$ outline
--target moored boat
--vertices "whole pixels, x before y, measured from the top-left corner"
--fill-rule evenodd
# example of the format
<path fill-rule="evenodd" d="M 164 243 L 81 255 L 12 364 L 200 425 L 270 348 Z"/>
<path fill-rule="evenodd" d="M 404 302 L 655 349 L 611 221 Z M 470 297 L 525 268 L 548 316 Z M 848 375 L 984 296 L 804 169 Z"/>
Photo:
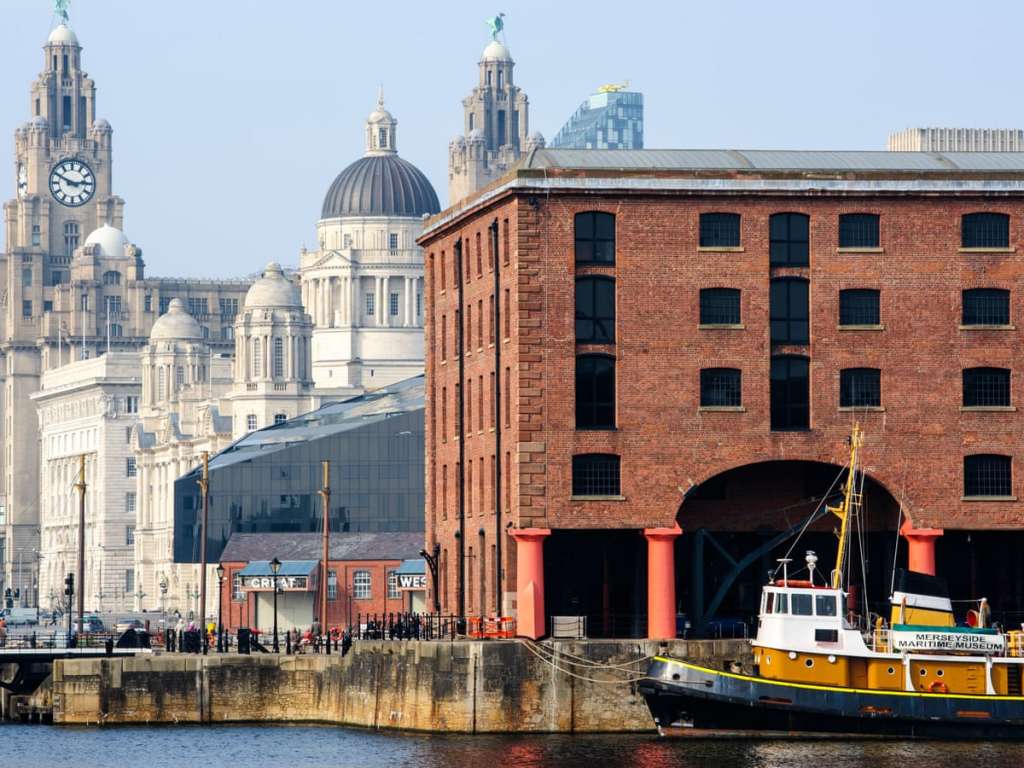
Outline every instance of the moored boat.
<path fill-rule="evenodd" d="M 790 559 L 781 557 L 775 577 L 763 588 L 756 636 L 753 640 L 753 673 L 712 669 L 667 656 L 656 656 L 639 685 L 661 734 L 727 733 L 757 735 L 834 734 L 942 738 L 1024 738 L 1024 698 L 1021 679 L 1024 668 L 1024 633 L 987 625 L 988 605 L 983 599 L 968 614 L 967 626 L 957 626 L 945 581 L 935 576 L 902 570 L 896 572 L 889 601 L 889 618 L 862 619 L 853 613 L 844 581 L 850 565 L 850 524 L 859 514 L 863 476 L 857 465 L 863 436 L 856 426 L 850 440 L 850 456 L 842 504 L 828 509 L 841 520 L 835 567 L 828 578 L 816 577 L 817 555 L 807 552 L 805 579 L 789 578 Z"/>

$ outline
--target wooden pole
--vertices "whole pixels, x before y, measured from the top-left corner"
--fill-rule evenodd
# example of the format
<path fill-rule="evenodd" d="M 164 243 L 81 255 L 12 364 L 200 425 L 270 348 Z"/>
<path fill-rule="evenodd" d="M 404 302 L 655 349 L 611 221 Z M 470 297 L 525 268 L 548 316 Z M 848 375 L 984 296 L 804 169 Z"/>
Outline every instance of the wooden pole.
<path fill-rule="evenodd" d="M 331 490 L 329 486 L 330 466 L 329 461 L 325 460 L 322 463 L 322 487 L 320 493 L 322 500 L 323 540 L 323 549 L 321 574 L 322 580 L 321 603 L 320 616 L 321 630 L 326 636 L 326 652 L 330 654 L 330 638 L 327 617 L 328 595 L 329 537 L 329 511 Z"/>
<path fill-rule="evenodd" d="M 84 600 L 85 590 L 84 575 L 85 543 L 85 496 L 87 487 L 85 479 L 85 454 L 79 456 L 79 481 L 74 485 L 79 493 L 78 555 L 77 564 L 78 593 L 77 598 L 77 609 L 78 615 L 77 628 L 79 639 L 82 635 L 84 626 Z"/>
<path fill-rule="evenodd" d="M 208 647 L 206 624 L 205 620 L 207 569 L 207 539 L 209 488 L 209 452 L 204 450 L 202 477 L 198 482 L 202 493 L 202 519 L 200 537 L 200 555 L 201 563 L 199 620 L 202 642 L 202 653 L 206 656 Z"/>

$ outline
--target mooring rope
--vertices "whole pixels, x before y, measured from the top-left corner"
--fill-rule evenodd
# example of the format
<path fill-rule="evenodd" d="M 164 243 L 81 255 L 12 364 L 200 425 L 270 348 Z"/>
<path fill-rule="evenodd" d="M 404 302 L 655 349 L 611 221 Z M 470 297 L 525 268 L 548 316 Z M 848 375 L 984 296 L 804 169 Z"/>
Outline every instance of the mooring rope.
<path fill-rule="evenodd" d="M 554 661 L 552 657 L 547 657 L 537 650 L 532 642 L 527 640 L 523 645 L 538 658 L 556 670 L 566 675 L 585 682 L 601 684 L 620 685 L 631 684 L 639 681 L 645 679 L 646 675 L 639 675 L 635 677 L 614 680 L 591 678 L 578 674 L 569 669 L 560 666 Z M 618 672 L 625 673 L 627 670 L 618 670 Z"/>

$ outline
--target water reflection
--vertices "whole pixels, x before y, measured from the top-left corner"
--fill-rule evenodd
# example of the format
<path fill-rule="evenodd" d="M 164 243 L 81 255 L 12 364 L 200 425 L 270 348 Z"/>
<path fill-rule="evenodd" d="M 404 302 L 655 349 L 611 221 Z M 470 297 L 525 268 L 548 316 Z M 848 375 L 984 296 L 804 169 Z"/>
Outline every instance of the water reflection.
<path fill-rule="evenodd" d="M 797 766 L 896 768 L 924 764 L 931 768 L 963 768 L 964 764 L 1024 765 L 1024 743 L 841 741 L 766 742 L 731 740 L 660 740 L 654 736 L 442 736 L 388 733 L 330 727 L 130 727 L 95 729 L 0 725 L 0 764 L 14 768 L 80 768 L 98 765 L 179 768 L 183 765 L 278 766 L 289 768 L 362 768 L 414 766 L 418 768 L 544 768 L 621 766 L 625 768 L 704 768 L 709 765 L 742 768 L 779 768 Z"/>

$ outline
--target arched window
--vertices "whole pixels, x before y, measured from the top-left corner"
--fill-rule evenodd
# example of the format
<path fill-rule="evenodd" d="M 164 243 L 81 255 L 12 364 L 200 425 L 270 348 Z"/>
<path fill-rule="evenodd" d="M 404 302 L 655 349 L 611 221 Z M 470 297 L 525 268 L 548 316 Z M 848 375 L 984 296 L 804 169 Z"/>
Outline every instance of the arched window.
<path fill-rule="evenodd" d="M 981 212 L 962 215 L 962 248 L 1009 248 L 1009 216 L 1001 213 Z"/>
<path fill-rule="evenodd" d="M 273 359 L 273 377 L 280 378 L 284 376 L 284 343 L 282 338 L 278 337 L 274 338 Z"/>
<path fill-rule="evenodd" d="M 575 258 L 576 263 L 592 263 L 615 264 L 615 216 L 611 213 L 592 211 L 576 213 L 574 222 Z"/>
<path fill-rule="evenodd" d="M 116 271 L 106 271 L 103 275 L 103 284 L 108 286 L 115 285 L 120 285 L 121 281 L 121 274 Z"/>
<path fill-rule="evenodd" d="M 962 325 L 983 325 L 1004 326 L 1010 324 L 1010 291 L 1004 289 L 982 288 L 963 290 L 962 295 Z"/>
<path fill-rule="evenodd" d="M 65 256 L 70 259 L 73 255 L 74 251 L 78 248 L 79 242 L 79 226 L 77 222 L 66 222 L 64 226 L 64 244 Z"/>
<path fill-rule="evenodd" d="M 1011 403 L 1011 373 L 1009 369 L 989 367 L 965 368 L 962 373 L 963 385 L 963 396 L 962 403 L 964 407 L 1009 407 Z"/>
<path fill-rule="evenodd" d="M 353 598 L 359 600 L 367 600 L 372 598 L 372 583 L 370 571 L 361 569 L 355 571 L 353 575 Z"/>
<path fill-rule="evenodd" d="M 776 278 L 770 282 L 770 339 L 772 343 L 807 344 L 809 339 L 808 281 L 800 278 Z"/>
<path fill-rule="evenodd" d="M 615 358 L 605 355 L 579 355 L 576 361 L 576 429 L 613 429 L 615 425 Z"/>
<path fill-rule="evenodd" d="M 806 357 L 784 355 L 772 357 L 770 372 L 770 392 L 771 430 L 776 431 L 803 430 L 809 428 L 809 362 Z"/>
<path fill-rule="evenodd" d="M 741 246 L 741 218 L 739 214 L 722 212 L 700 213 L 699 222 L 699 246 L 706 248 L 734 248 Z"/>
<path fill-rule="evenodd" d="M 707 368 L 700 371 L 700 407 L 741 407 L 741 370 L 734 368 Z"/>
<path fill-rule="evenodd" d="M 261 339 L 257 338 L 253 340 L 253 355 L 252 362 L 253 376 L 258 377 L 262 375 L 262 348 Z"/>
<path fill-rule="evenodd" d="M 1008 456 L 992 454 L 977 454 L 965 456 L 964 461 L 964 495 L 968 497 L 1013 497 L 1012 474 L 1012 459 Z"/>
<path fill-rule="evenodd" d="M 878 248 L 880 243 L 879 230 L 879 214 L 863 213 L 851 213 L 839 215 L 839 248 Z"/>
<path fill-rule="evenodd" d="M 620 471 L 620 457 L 612 454 L 583 454 L 572 457 L 572 496 L 621 496 Z"/>
<path fill-rule="evenodd" d="M 799 213 L 779 213 L 771 216 L 769 221 L 770 247 L 770 264 L 778 266 L 807 266 L 809 262 L 809 216 Z"/>
<path fill-rule="evenodd" d="M 840 407 L 881 407 L 880 396 L 880 370 L 872 368 L 850 368 L 841 370 L 840 377 Z"/>
<path fill-rule="evenodd" d="M 575 313 L 576 343 L 615 343 L 615 279 L 604 277 L 583 277 L 576 280 Z"/>

